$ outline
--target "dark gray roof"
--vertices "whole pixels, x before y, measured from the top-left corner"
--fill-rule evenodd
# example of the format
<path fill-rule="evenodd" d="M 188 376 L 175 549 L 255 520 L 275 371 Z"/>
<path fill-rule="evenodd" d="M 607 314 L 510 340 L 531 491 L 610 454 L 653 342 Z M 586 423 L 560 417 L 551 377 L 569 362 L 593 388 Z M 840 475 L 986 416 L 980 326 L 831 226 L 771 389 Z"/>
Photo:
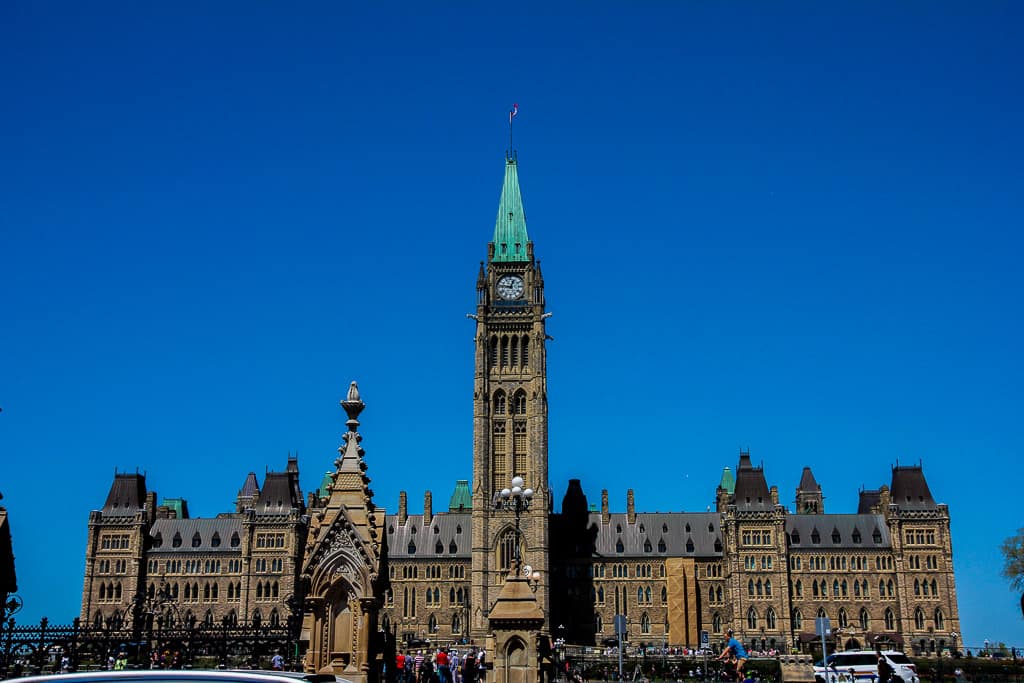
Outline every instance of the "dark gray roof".
<path fill-rule="evenodd" d="M 301 495 L 297 486 L 297 473 L 291 472 L 268 472 L 265 477 L 262 491 L 260 491 L 255 507 L 257 515 L 279 515 L 288 514 L 292 508 L 304 511 L 304 506 Z"/>
<path fill-rule="evenodd" d="M 200 552 L 204 553 L 215 552 L 241 552 L 241 543 L 232 547 L 232 536 L 237 534 L 240 542 L 243 534 L 242 518 L 236 517 L 219 517 L 215 518 L 172 519 L 157 519 L 149 531 L 151 543 L 151 552 Z M 180 536 L 181 545 L 175 548 L 174 541 L 176 534 Z M 193 545 L 197 533 L 199 538 L 199 545 Z M 214 544 L 219 536 L 219 545 Z"/>
<path fill-rule="evenodd" d="M 892 547 L 888 528 L 882 515 L 871 514 L 797 514 L 786 516 L 786 532 L 790 539 L 790 550 L 811 550 L 815 551 L 841 549 L 879 549 Z M 879 533 L 879 543 L 874 542 L 876 529 Z M 813 542 L 815 530 L 817 531 L 818 543 Z M 860 542 L 856 542 L 855 532 L 859 532 Z M 833 536 L 838 532 L 838 542 Z"/>
<path fill-rule="evenodd" d="M 255 472 L 249 472 L 244 483 L 242 488 L 239 492 L 239 497 L 251 497 L 259 494 L 259 486 Z"/>
<path fill-rule="evenodd" d="M 602 524 L 601 513 L 589 513 L 589 523 L 598 529 L 595 545 L 595 555 L 602 557 L 656 557 L 660 556 L 687 557 L 720 557 L 723 552 L 715 547 L 716 540 L 721 542 L 719 513 L 637 513 L 634 524 L 629 524 L 627 513 L 610 513 L 608 525 Z M 661 541 L 666 545 L 663 553 L 659 551 Z M 651 548 L 650 552 L 645 549 L 648 540 Z M 618 552 L 620 540 L 622 551 Z"/>
<path fill-rule="evenodd" d="M 733 499 L 738 510 L 751 511 L 771 511 L 774 506 L 762 467 L 752 467 L 749 454 L 743 453 L 740 457 L 739 465 L 736 474 L 736 482 Z"/>
<path fill-rule="evenodd" d="M 879 505 L 881 498 L 881 491 L 876 489 L 874 490 L 861 490 L 859 494 L 858 511 L 859 514 L 870 514 L 873 507 Z"/>
<path fill-rule="evenodd" d="M 438 513 L 434 515 L 429 526 L 424 528 L 423 515 L 409 515 L 404 525 L 398 524 L 398 515 L 386 515 L 388 546 L 388 555 L 390 559 L 424 558 L 465 560 L 471 558 L 472 540 L 471 513 Z"/>
<path fill-rule="evenodd" d="M 811 492 L 820 492 L 821 488 L 819 484 L 816 481 L 810 467 L 805 466 L 803 469 L 800 481 L 797 490 Z"/>
<path fill-rule="evenodd" d="M 146 495 L 146 489 L 145 476 L 137 473 L 129 474 L 123 474 L 115 473 L 115 477 L 102 511 L 105 516 L 120 516 L 133 515 L 144 507 Z"/>
<path fill-rule="evenodd" d="M 926 481 L 921 466 L 895 466 L 892 472 L 891 503 L 902 509 L 915 510 L 933 509 L 937 507 Z"/>

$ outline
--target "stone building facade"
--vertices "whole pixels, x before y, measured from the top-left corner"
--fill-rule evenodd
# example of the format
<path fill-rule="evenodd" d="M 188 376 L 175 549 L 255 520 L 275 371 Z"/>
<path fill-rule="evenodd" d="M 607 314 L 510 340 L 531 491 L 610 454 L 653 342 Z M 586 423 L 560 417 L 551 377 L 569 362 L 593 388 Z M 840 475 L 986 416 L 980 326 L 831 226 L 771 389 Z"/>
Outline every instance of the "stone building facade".
<path fill-rule="evenodd" d="M 823 495 L 809 468 L 804 469 L 792 512 L 780 502 L 777 488 L 768 485 L 763 468 L 753 466 L 749 453 L 741 453 L 736 471 L 726 467 L 714 497 L 713 513 L 637 513 L 632 490 L 626 492 L 626 513 L 610 512 L 608 491 L 602 491 L 599 506 L 590 504 L 578 479 L 570 482 L 558 514 L 548 484 L 545 299 L 543 275 L 527 232 L 515 157 L 507 158 L 495 231 L 476 281 L 474 403 L 472 480 L 458 482 L 447 510 L 434 513 L 432 491 L 425 492 L 423 514 L 409 514 L 407 494 L 400 492 L 398 512 L 387 517 L 391 587 L 381 621 L 405 640 L 483 641 L 488 612 L 514 563 L 517 548 L 535 578 L 531 579 L 550 634 L 573 643 L 596 643 L 613 636 L 614 615 L 626 615 L 632 642 L 696 647 L 702 629 L 718 644 L 731 627 L 756 650 L 801 648 L 814 639 L 814 618 L 829 616 L 841 647 L 883 642 L 929 652 L 951 646 L 959 629 L 948 510 L 933 499 L 920 466 L 892 468 L 890 483 L 862 493 L 855 514 L 825 514 Z M 521 541 L 517 544 L 512 515 L 495 504 L 496 494 L 518 474 L 535 490 L 535 504 L 521 519 Z"/>
<path fill-rule="evenodd" d="M 445 509 L 434 512 L 434 494 L 425 491 L 422 513 L 411 515 L 405 491 L 393 515 L 373 506 L 371 493 L 355 470 L 341 475 L 345 453 L 306 506 L 299 491 L 297 464 L 291 459 L 285 472 L 268 474 L 261 490 L 252 474 L 238 496 L 234 511 L 208 520 L 189 519 L 184 501 L 157 502 L 140 474 L 117 474 L 104 508 L 91 514 L 81 617 L 92 624 L 123 617 L 135 594 L 153 602 L 168 585 L 181 615 L 206 621 L 284 618 L 287 597 L 301 595 L 307 615 L 302 639 L 313 653 L 307 665 L 359 679 L 365 669 L 365 629 L 394 633 L 400 641 L 485 642 L 492 606 L 520 556 L 549 634 L 572 643 L 598 643 L 613 636 L 613 617 L 625 614 L 632 643 L 696 647 L 702 630 L 718 645 L 729 627 L 754 650 L 803 648 L 813 639 L 815 617 L 830 617 L 837 646 L 850 647 L 884 643 L 930 653 L 953 645 L 959 625 L 948 508 L 933 499 L 921 466 L 894 466 L 887 484 L 862 492 L 856 513 L 826 513 L 822 491 L 809 468 L 804 468 L 791 511 L 747 452 L 740 454 L 735 470 L 726 467 L 708 512 L 638 513 L 632 490 L 626 491 L 625 512 L 612 511 L 607 490 L 592 504 L 579 480 L 571 480 L 557 512 L 548 480 L 547 319 L 544 279 L 527 233 L 516 157 L 507 158 L 494 233 L 476 280 L 473 397 L 473 458 L 470 478 L 458 481 Z M 515 475 L 534 491 L 532 506 L 517 519 L 496 503 Z M 331 564 L 348 582 L 327 580 L 323 563 Z M 344 558 L 331 556 L 345 537 L 353 543 Z M 361 451 L 347 465 L 365 472 Z M 352 424 L 343 451 L 359 441 Z"/>
<path fill-rule="evenodd" d="M 138 612 L 152 614 L 167 626 L 183 623 L 228 624 L 261 622 L 270 625 L 284 624 L 299 597 L 297 586 L 307 527 L 306 511 L 300 490 L 297 459 L 290 457 L 284 472 L 267 472 L 261 488 L 254 473 L 249 473 L 235 500 L 234 510 L 209 518 L 191 518 L 185 499 L 165 499 L 158 505 L 156 491 L 148 490 L 145 475 L 136 473 L 116 473 L 103 508 L 90 513 L 81 614 L 82 622 L 98 626 L 128 625 Z"/>

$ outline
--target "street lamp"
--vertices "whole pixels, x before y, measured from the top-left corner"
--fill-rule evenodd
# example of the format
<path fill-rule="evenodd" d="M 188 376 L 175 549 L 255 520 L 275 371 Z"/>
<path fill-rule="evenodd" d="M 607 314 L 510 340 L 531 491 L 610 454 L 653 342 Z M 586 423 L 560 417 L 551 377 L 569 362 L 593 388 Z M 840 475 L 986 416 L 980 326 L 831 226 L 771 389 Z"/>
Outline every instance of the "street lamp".
<path fill-rule="evenodd" d="M 957 645 L 957 640 L 960 634 L 954 631 L 950 633 L 952 641 L 952 657 L 955 658 L 958 656 Z"/>
<path fill-rule="evenodd" d="M 521 532 L 520 525 L 521 513 L 529 509 L 534 495 L 533 488 L 524 488 L 525 482 L 523 477 L 517 475 L 511 479 L 511 488 L 502 489 L 499 494 L 500 506 L 505 510 L 514 512 L 515 518 L 516 543 L 515 548 L 515 571 L 518 576 L 522 570 L 522 561 L 520 549 Z"/>

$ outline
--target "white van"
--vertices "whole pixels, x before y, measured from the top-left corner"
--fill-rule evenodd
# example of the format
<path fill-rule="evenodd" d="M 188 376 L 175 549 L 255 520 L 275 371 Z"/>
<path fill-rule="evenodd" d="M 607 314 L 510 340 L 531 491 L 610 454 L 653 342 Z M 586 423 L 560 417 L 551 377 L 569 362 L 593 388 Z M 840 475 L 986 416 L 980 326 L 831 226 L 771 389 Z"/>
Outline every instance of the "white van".
<path fill-rule="evenodd" d="M 877 655 L 874 650 L 850 650 L 831 654 L 827 660 L 827 667 L 821 665 L 821 661 L 815 664 L 814 669 L 816 683 L 884 683 L 877 680 Z M 921 683 L 915 666 L 904 653 L 891 650 L 882 651 L 893 671 L 892 683 Z"/>

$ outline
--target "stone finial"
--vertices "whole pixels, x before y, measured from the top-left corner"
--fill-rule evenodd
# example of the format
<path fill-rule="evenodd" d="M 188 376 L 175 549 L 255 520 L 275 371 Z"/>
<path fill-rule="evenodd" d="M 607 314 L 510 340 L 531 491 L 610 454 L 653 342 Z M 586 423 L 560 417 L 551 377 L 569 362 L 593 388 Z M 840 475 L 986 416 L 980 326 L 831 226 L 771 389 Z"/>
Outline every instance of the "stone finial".
<path fill-rule="evenodd" d="M 398 519 L 399 525 L 404 525 L 408 518 L 407 492 L 401 490 L 399 494 Z"/>
<path fill-rule="evenodd" d="M 635 524 L 636 516 L 634 494 L 633 489 L 627 489 L 627 523 L 631 525 Z"/>
<path fill-rule="evenodd" d="M 346 424 L 349 425 L 353 432 L 359 424 L 358 417 L 365 407 L 364 403 L 360 398 L 358 387 L 356 381 L 352 381 L 347 393 L 346 399 L 341 401 L 341 405 L 349 418 Z"/>
<path fill-rule="evenodd" d="M 433 519 L 432 510 L 432 495 L 431 491 L 427 490 L 424 495 L 424 502 L 423 523 L 425 527 L 430 525 Z"/>
<path fill-rule="evenodd" d="M 604 488 L 601 492 L 601 515 L 603 524 L 608 524 L 610 520 L 609 499 L 608 490 Z"/>

